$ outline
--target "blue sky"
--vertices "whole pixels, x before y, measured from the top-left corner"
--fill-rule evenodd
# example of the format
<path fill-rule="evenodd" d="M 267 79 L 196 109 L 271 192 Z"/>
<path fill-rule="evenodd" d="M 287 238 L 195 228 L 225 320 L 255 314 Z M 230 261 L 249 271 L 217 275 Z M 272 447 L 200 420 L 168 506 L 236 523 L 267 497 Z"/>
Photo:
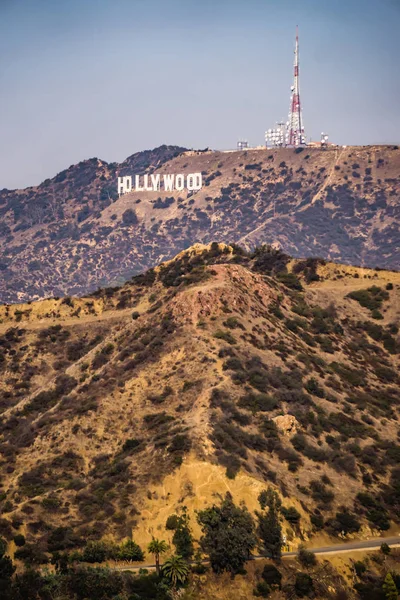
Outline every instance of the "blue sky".
<path fill-rule="evenodd" d="M 398 54 L 398 39 L 400 27 L 400 0 L 82 0 L 0 0 L 0 189 L 35 185 L 79 160 L 95 156 L 110 161 L 120 161 L 133 152 L 166 143 L 192 147 L 233 148 L 240 137 L 255 145 L 262 144 L 265 130 L 278 120 L 287 118 L 292 71 L 295 28 L 298 23 L 300 32 L 300 82 L 304 122 L 308 138 L 318 139 L 321 131 L 328 131 L 332 141 L 344 144 L 395 143 L 400 142 L 400 70 Z"/>

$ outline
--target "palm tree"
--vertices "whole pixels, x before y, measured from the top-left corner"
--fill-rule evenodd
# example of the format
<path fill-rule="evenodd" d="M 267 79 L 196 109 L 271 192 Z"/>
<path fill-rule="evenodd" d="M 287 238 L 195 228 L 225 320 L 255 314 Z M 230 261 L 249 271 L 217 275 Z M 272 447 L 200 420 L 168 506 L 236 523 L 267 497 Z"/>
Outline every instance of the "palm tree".
<path fill-rule="evenodd" d="M 188 564 L 186 562 L 180 555 L 174 555 L 166 560 L 162 568 L 162 572 L 165 577 L 172 583 L 173 590 L 176 590 L 177 584 L 184 584 L 188 578 L 189 570 Z"/>
<path fill-rule="evenodd" d="M 149 543 L 148 548 L 148 553 L 154 554 L 155 558 L 156 566 L 156 570 L 158 577 L 160 574 L 160 554 L 164 553 L 168 550 L 168 546 L 164 540 L 158 540 L 157 538 L 153 538 L 151 542 Z"/>

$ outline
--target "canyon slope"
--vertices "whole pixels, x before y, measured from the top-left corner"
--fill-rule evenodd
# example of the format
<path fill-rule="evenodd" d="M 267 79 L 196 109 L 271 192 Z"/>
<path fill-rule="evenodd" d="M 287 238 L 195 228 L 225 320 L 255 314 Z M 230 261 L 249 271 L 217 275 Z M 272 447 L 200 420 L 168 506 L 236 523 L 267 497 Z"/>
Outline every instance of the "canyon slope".
<path fill-rule="evenodd" d="M 87 294 L 100 287 L 120 285 L 128 278 L 172 257 L 197 242 L 206 243 L 216 240 L 227 243 L 235 242 L 249 249 L 263 243 L 272 244 L 296 258 L 319 256 L 327 260 L 373 268 L 398 269 L 400 262 L 400 151 L 397 146 L 335 147 L 325 149 L 251 149 L 239 152 L 190 151 L 174 146 L 163 146 L 154 150 L 136 153 L 120 164 L 91 159 L 73 166 L 38 186 L 21 190 L 0 190 L 0 303 L 25 302 L 46 297 Z M 185 174 L 202 171 L 204 186 L 199 192 L 134 192 L 117 198 L 117 175 L 181 173 Z"/>
<path fill-rule="evenodd" d="M 370 536 L 397 526 L 400 519 L 399 365 L 400 273 L 352 267 L 318 259 L 296 260 L 268 246 L 249 253 L 236 246 L 213 243 L 207 246 L 198 244 L 119 287 L 105 288 L 83 298 L 69 297 L 0 307 L 0 534 L 8 539 L 21 530 L 44 550 L 72 548 L 85 540 L 110 536 L 119 540 L 130 534 L 142 545 L 154 535 L 165 537 L 165 519 L 186 505 L 196 531 L 194 511 L 211 504 L 228 490 L 254 512 L 259 492 L 269 484 L 280 493 L 286 508 L 294 507 L 300 516 L 295 523 L 288 518 L 284 525 L 288 540 L 308 539 L 322 532 L 333 536 L 343 532 Z"/>

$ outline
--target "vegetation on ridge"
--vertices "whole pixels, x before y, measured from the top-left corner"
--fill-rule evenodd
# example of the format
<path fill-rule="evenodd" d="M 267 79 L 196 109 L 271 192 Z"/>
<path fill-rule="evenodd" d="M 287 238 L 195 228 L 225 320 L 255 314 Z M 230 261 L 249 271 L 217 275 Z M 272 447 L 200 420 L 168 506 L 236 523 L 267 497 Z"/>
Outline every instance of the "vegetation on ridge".
<path fill-rule="evenodd" d="M 122 575 L 117 586 L 141 586 L 179 586 L 179 571 L 183 577 L 182 560 L 193 560 L 200 575 L 203 567 L 197 556 L 199 548 L 208 554 L 216 571 L 241 572 L 251 551 L 259 549 L 278 559 L 282 540 L 293 545 L 321 530 L 332 537 L 382 533 L 399 521 L 399 369 L 398 308 L 400 281 L 398 273 L 364 271 L 318 260 L 294 261 L 280 251 L 266 246 L 248 252 L 234 245 L 198 245 L 120 287 L 99 290 L 87 298 L 54 299 L 17 307 L 0 306 L 0 450 L 1 454 L 0 533 L 10 546 L 19 542 L 14 558 L 34 566 L 52 558 L 60 569 L 73 569 L 62 581 L 80 580 L 109 581 L 107 571 L 88 570 L 80 561 L 139 559 L 153 536 L 176 551 L 166 582 L 161 567 L 159 576 L 127 583 Z M 379 324 L 353 294 L 372 287 L 381 300 Z M 279 587 L 278 575 L 267 571 L 253 586 L 261 596 Z M 233 496 L 221 502 L 214 496 L 221 488 L 211 488 L 216 475 L 223 482 L 226 473 Z M 298 594 L 319 584 L 310 574 L 292 583 Z M 237 523 L 244 530 L 235 537 L 228 528 Z M 316 569 L 303 551 L 301 560 Z M 64 555 L 74 558 L 65 567 Z M 233 515 L 223 521 L 225 509 Z M 222 532 L 216 543 L 212 534 Z"/>

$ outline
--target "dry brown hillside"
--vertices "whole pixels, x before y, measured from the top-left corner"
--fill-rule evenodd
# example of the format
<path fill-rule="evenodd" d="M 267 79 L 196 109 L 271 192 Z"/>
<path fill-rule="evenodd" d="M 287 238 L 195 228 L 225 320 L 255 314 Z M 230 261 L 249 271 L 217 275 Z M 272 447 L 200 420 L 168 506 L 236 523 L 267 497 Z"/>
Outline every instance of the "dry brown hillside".
<path fill-rule="evenodd" d="M 73 166 L 35 188 L 0 191 L 0 302 L 18 302 L 53 296 L 84 294 L 106 285 L 120 285 L 129 277 L 173 256 L 196 242 L 208 243 L 214 240 L 237 243 L 248 248 L 264 243 L 277 245 L 285 252 L 296 257 L 320 256 L 328 260 L 374 268 L 398 269 L 400 264 L 399 224 L 400 218 L 400 151 L 397 146 L 340 147 L 322 150 L 304 148 L 254 149 L 240 152 L 186 151 L 182 148 L 164 146 L 154 150 L 135 154 L 119 165 L 93 159 Z M 152 173 L 190 173 L 203 172 L 204 186 L 199 192 L 136 192 L 117 198 L 117 175 Z"/>
<path fill-rule="evenodd" d="M 0 307 L 0 405 L 1 507 L 0 534 L 10 539 L 20 527 L 45 548 L 71 547 L 81 539 L 99 538 L 109 533 L 120 539 L 132 530 L 140 544 L 164 529 L 166 517 L 185 504 L 191 513 L 229 490 L 254 511 L 259 491 L 269 484 L 280 491 L 285 507 L 294 506 L 301 516 L 298 524 L 285 523 L 289 540 L 325 533 L 383 530 L 399 521 L 399 371 L 400 273 L 353 268 L 319 260 L 295 261 L 279 251 L 264 247 L 249 255 L 237 247 L 214 244 L 208 246 L 196 245 L 167 263 L 136 277 L 120 288 L 103 289 L 85 298 L 71 298 Z"/>

